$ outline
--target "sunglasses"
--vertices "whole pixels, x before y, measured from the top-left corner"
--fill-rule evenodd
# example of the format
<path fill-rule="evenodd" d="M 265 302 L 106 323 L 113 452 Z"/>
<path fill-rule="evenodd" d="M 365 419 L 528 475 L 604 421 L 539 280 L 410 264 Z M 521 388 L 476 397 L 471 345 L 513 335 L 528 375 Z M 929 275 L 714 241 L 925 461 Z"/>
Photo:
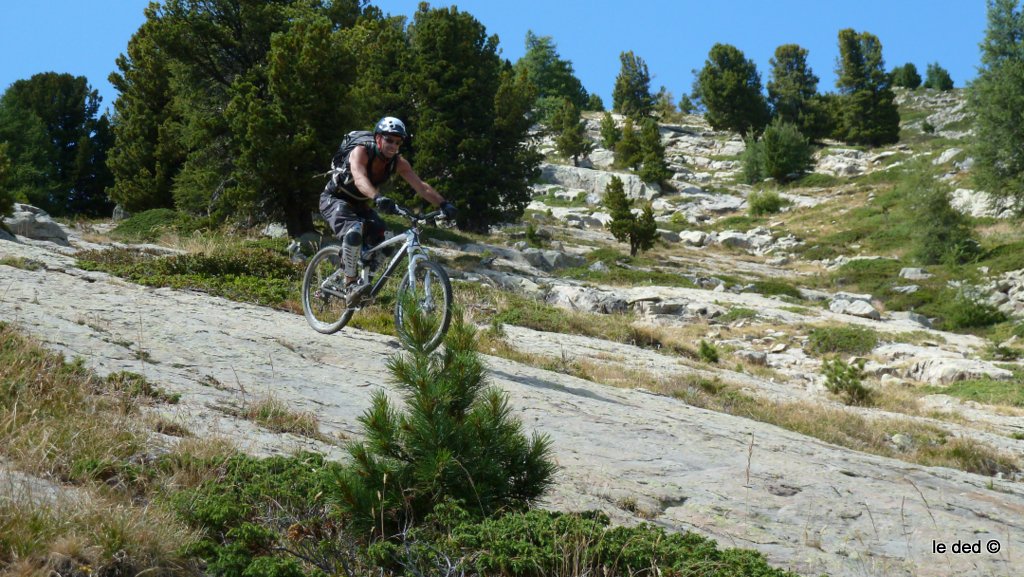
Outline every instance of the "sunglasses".
<path fill-rule="evenodd" d="M 403 143 L 403 139 L 401 137 L 387 136 L 381 136 L 384 142 L 390 145 L 399 146 Z"/>

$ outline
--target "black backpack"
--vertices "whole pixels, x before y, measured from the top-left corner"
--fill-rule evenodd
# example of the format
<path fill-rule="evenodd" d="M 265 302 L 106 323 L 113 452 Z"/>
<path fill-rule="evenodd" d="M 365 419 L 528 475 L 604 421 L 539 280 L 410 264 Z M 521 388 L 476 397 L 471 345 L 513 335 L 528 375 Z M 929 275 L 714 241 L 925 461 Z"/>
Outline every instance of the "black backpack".
<path fill-rule="evenodd" d="M 348 166 L 347 162 L 350 152 L 357 146 L 366 146 L 375 151 L 374 134 L 370 131 L 359 130 L 350 132 L 344 136 L 339 146 L 338 150 L 331 160 L 332 168 L 341 168 L 348 171 Z"/>
<path fill-rule="evenodd" d="M 371 152 L 369 162 L 373 161 L 378 152 L 374 139 L 374 133 L 369 131 L 352 131 L 344 136 L 338 150 L 332 159 L 332 168 L 341 169 L 340 174 L 335 175 L 328 184 L 328 190 L 333 196 L 347 200 L 361 202 L 367 199 L 356 190 L 348 159 L 350 153 L 358 146 L 366 146 Z M 395 172 L 399 155 L 396 154 L 388 164 L 387 169 L 387 179 Z"/>

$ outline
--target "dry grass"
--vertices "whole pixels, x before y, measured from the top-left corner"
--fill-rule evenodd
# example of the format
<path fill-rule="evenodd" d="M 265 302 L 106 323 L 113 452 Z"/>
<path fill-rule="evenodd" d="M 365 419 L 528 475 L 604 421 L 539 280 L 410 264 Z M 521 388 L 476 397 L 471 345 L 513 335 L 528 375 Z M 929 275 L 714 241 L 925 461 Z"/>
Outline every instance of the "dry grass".
<path fill-rule="evenodd" d="M 194 570 L 180 553 L 185 546 L 196 541 L 198 535 L 184 525 L 170 512 L 155 503 L 143 508 L 136 506 L 128 500 L 99 496 L 96 491 L 77 492 L 75 497 L 59 494 L 55 497 L 35 494 L 27 490 L 0 495 L 0 565 L 6 565 L 5 575 L 57 575 L 86 577 L 94 574 L 109 575 L 135 575 L 144 572 L 153 575 L 190 575 Z"/>
<path fill-rule="evenodd" d="M 67 480 L 107 479 L 118 474 L 115 465 L 145 450 L 147 432 L 142 430 L 135 403 L 126 400 L 125 395 L 105 395 L 96 393 L 105 389 L 104 382 L 78 363 L 66 364 L 60 356 L 45 351 L 34 342 L 22 337 L 9 326 L 0 324 L 0 454 L 13 462 L 22 470 L 49 477 Z"/>
<path fill-rule="evenodd" d="M 247 405 L 241 416 L 275 432 L 282 433 L 286 432 L 313 438 L 320 438 L 319 421 L 315 414 L 311 412 L 296 411 L 290 408 L 286 402 L 270 394 L 268 394 Z"/>
<path fill-rule="evenodd" d="M 37 477 L 73 483 L 76 487 L 0 482 L 0 564 L 12 575 L 73 575 L 154 573 L 158 575 L 186 573 L 178 548 L 195 540 L 195 535 L 155 502 L 137 505 L 148 481 L 133 459 L 147 453 L 148 437 L 147 422 L 131 396 L 117 390 L 78 363 L 68 363 L 10 327 L 0 323 L 0 455 L 16 469 Z"/>

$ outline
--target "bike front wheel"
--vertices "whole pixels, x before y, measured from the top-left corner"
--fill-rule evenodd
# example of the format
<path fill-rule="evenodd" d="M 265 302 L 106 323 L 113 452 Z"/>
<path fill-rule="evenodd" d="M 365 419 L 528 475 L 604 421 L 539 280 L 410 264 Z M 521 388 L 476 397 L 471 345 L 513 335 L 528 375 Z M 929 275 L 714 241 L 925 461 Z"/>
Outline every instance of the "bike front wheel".
<path fill-rule="evenodd" d="M 441 343 L 448 329 L 452 314 L 452 290 L 449 278 L 443 267 L 432 261 L 423 259 L 417 261 L 412 270 L 412 278 L 408 272 L 399 285 L 396 296 L 395 325 L 399 334 L 413 334 L 410 311 L 405 308 L 413 305 L 426 322 L 426 326 L 430 327 L 430 334 L 425 346 L 426 351 L 432 351 Z"/>
<path fill-rule="evenodd" d="M 310 260 L 303 277 L 302 286 L 302 306 L 305 317 L 309 325 L 318 332 L 325 334 L 335 333 L 347 324 L 354 311 L 347 306 L 345 298 L 339 295 L 343 293 L 344 277 L 341 265 L 341 246 L 328 246 L 317 252 Z"/>

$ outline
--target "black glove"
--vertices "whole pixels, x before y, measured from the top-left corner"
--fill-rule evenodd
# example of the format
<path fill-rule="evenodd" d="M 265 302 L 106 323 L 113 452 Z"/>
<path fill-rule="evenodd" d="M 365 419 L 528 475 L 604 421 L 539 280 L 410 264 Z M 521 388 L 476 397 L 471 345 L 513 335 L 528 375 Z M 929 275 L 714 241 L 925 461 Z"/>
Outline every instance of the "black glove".
<path fill-rule="evenodd" d="M 393 214 L 396 210 L 396 203 L 391 199 L 381 195 L 375 196 L 375 205 L 380 212 L 387 214 Z"/>
<path fill-rule="evenodd" d="M 440 205 L 440 209 L 443 213 L 446 219 L 455 220 L 457 216 L 458 212 L 457 208 L 451 203 L 446 201 Z"/>

